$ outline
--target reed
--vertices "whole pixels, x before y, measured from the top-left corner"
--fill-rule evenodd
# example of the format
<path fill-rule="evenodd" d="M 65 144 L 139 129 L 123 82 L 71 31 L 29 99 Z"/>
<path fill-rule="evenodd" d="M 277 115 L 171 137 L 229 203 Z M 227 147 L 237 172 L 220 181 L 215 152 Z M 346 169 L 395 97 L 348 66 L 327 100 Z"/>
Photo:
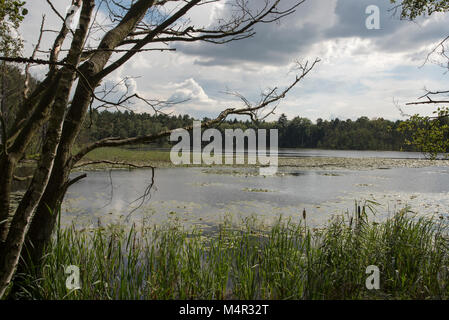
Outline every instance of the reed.
<path fill-rule="evenodd" d="M 173 222 L 162 226 L 150 227 L 145 225 L 128 227 L 113 225 L 97 229 L 80 231 L 73 227 L 60 230 L 48 248 L 48 253 L 42 263 L 42 277 L 20 276 L 28 282 L 18 297 L 38 299 L 445 299 L 449 297 L 449 277 L 448 232 L 446 220 L 418 217 L 405 209 L 380 222 L 368 217 L 369 206 L 357 207 L 354 213 L 334 217 L 322 229 L 307 227 L 305 211 L 301 221 L 286 220 L 281 218 L 273 225 L 265 226 L 255 218 L 247 219 L 236 224 L 226 219 L 213 233 L 198 229 L 188 230 Z M 80 268 L 81 289 L 70 291 L 65 286 L 67 276 L 64 272 L 64 266 L 75 265 Z M 366 269 L 370 265 L 376 265 L 380 270 L 380 290 L 368 290 L 365 285 Z"/>

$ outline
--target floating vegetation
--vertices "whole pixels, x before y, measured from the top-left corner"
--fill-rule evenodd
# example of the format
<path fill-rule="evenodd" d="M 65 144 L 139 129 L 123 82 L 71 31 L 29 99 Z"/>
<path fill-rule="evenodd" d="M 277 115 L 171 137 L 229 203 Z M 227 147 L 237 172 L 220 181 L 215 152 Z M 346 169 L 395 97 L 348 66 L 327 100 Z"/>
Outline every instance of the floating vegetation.
<path fill-rule="evenodd" d="M 374 185 L 372 184 L 368 184 L 364 183 L 366 184 L 356 184 L 357 187 L 370 187 Z"/>
<path fill-rule="evenodd" d="M 246 188 L 242 189 L 243 191 L 248 192 L 261 192 L 263 193 L 274 192 L 276 191 L 266 189 L 254 188 Z"/>

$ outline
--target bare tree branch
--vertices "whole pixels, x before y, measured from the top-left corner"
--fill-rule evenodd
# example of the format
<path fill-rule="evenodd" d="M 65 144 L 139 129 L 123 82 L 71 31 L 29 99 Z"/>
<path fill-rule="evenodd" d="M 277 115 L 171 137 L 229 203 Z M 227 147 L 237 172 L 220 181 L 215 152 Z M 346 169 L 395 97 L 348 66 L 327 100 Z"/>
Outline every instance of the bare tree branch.
<path fill-rule="evenodd" d="M 29 72 L 31 64 L 29 63 L 28 63 L 25 68 L 25 77 L 23 93 L 24 100 L 28 98 L 30 87 L 29 89 L 30 74 Z M 35 59 L 36 53 L 38 52 L 44 31 L 45 19 L 45 15 L 43 15 L 40 30 L 39 37 L 37 42 L 33 50 L 31 57 L 31 59 Z"/>
<path fill-rule="evenodd" d="M 202 124 L 206 128 L 221 122 L 230 115 L 249 115 L 255 118 L 257 117 L 257 112 L 270 105 L 279 101 L 285 97 L 287 93 L 303 79 L 315 66 L 321 60 L 317 59 L 309 66 L 307 62 L 304 66 L 300 65 L 299 68 L 300 73 L 296 76 L 294 81 L 286 88 L 279 93 L 274 89 L 264 96 L 264 97 L 260 103 L 256 105 L 252 105 L 244 98 L 244 107 L 240 108 L 229 108 L 221 112 L 219 116 Z M 157 134 L 147 135 L 124 139 L 116 138 L 107 138 L 88 145 L 81 149 L 72 159 L 73 163 L 76 163 L 82 159 L 86 154 L 95 149 L 103 147 L 118 146 L 147 143 L 168 136 L 177 129 L 161 131 Z M 188 130 L 192 130 L 194 125 L 192 125 L 182 128 Z"/>

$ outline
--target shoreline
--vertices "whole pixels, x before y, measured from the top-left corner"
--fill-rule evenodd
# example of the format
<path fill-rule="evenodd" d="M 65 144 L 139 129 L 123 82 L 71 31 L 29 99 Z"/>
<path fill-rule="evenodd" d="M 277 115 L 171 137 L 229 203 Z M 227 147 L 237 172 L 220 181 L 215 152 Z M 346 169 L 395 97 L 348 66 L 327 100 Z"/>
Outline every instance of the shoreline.
<path fill-rule="evenodd" d="M 382 169 L 403 168 L 442 167 L 449 167 L 449 160 L 439 159 L 433 160 L 410 158 L 364 157 L 366 158 L 354 157 L 311 156 L 301 157 L 290 157 L 280 156 L 278 159 L 278 167 L 302 170 L 370 170 Z M 109 147 L 95 150 L 85 156 L 85 158 L 78 163 L 79 167 L 72 170 L 72 172 L 88 171 L 132 169 L 129 165 L 104 163 L 98 164 L 86 164 L 89 162 L 99 162 L 103 161 L 127 163 L 137 166 L 152 166 L 159 169 L 166 168 L 217 168 L 221 167 L 234 168 L 259 168 L 261 165 L 253 164 L 220 164 L 216 165 L 200 164 L 188 164 L 176 165 L 171 162 L 170 157 L 170 152 L 157 150 L 133 150 Z M 24 176 L 31 174 L 32 172 L 31 168 L 35 165 L 34 161 L 28 160 L 21 163 L 21 170 L 24 170 Z"/>
<path fill-rule="evenodd" d="M 295 157 L 293 158 L 283 157 L 278 159 L 278 167 L 288 167 L 303 170 L 372 170 L 381 169 L 404 168 L 441 167 L 449 167 L 449 160 L 402 159 L 378 158 L 353 158 L 331 157 Z M 125 159 L 111 159 L 106 157 L 102 159 L 96 158 L 95 161 L 126 161 L 134 165 L 141 166 L 153 166 L 156 168 L 211 168 L 218 167 L 241 168 L 257 168 L 261 166 L 255 164 L 233 164 L 229 165 L 225 164 L 212 165 L 200 164 L 175 165 L 169 161 L 162 160 L 136 161 L 129 161 Z M 79 167 L 73 172 L 82 171 L 91 171 L 111 169 L 125 169 L 130 166 L 124 165 L 96 164 Z"/>

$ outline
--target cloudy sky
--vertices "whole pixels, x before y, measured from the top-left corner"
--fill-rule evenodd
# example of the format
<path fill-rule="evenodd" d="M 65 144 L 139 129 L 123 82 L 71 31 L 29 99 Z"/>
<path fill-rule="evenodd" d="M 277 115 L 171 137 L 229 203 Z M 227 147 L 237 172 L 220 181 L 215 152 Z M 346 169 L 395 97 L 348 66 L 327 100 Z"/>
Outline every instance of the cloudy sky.
<path fill-rule="evenodd" d="M 195 117 L 216 116 L 222 109 L 239 105 L 239 101 L 224 92 L 229 91 L 238 91 L 250 100 L 257 101 L 260 93 L 267 88 L 286 86 L 293 78 L 292 68 L 296 60 L 305 61 L 320 58 L 321 62 L 281 103 L 274 118 L 285 112 L 290 119 L 296 115 L 313 119 L 349 118 L 355 119 L 361 116 L 402 119 L 396 103 L 402 106 L 407 102 L 416 100 L 425 88 L 437 90 L 449 87 L 448 77 L 441 68 L 430 63 L 423 66 L 427 53 L 449 33 L 449 14 L 436 14 L 416 22 L 402 21 L 389 10 L 392 6 L 389 0 L 306 0 L 293 14 L 274 24 L 264 24 L 256 27 L 257 34 L 252 38 L 223 45 L 200 43 L 175 45 L 176 52 L 153 52 L 141 53 L 108 78 L 105 84 L 111 84 L 125 77 L 136 77 L 128 81 L 131 89 L 144 97 L 178 100 L 190 99 L 172 110 L 176 113 L 187 113 Z M 30 12 L 19 31 L 26 42 L 24 54 L 29 56 L 37 37 L 42 14 L 46 14 L 46 28 L 55 28 L 61 22 L 51 11 L 45 0 L 28 0 L 27 7 Z M 192 11 L 188 16 L 195 26 L 213 25 L 217 18 L 229 15 L 229 7 L 223 2 L 202 6 Z M 366 7 L 376 5 L 380 10 L 380 29 L 367 29 L 366 24 Z M 433 110 L 431 106 L 403 108 L 405 112 L 426 114 Z M 60 12 L 64 13 L 72 1 L 66 0 L 53 1 Z M 48 49 L 55 34 L 47 33 L 41 48 Z M 43 67 L 37 67 L 32 70 L 38 78 L 46 73 Z M 144 105 L 137 103 L 132 107 L 139 112 L 148 110 Z M 107 21 L 106 17 L 100 10 L 97 21 Z M 294 0 L 284 0 L 283 7 L 292 4 Z M 249 0 L 257 7 L 261 0 Z"/>

